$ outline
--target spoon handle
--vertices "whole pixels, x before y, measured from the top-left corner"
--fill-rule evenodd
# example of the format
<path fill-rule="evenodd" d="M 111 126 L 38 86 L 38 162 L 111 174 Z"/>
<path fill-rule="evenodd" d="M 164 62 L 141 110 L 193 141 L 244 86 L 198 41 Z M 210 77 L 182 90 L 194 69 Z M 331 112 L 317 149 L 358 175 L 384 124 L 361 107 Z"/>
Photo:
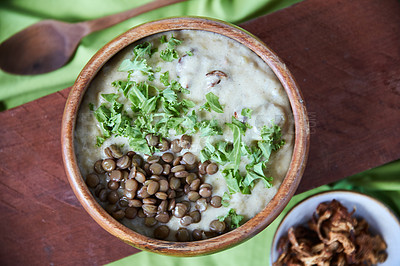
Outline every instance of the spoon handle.
<path fill-rule="evenodd" d="M 141 6 L 119 13 L 100 18 L 88 21 L 82 22 L 76 24 L 80 24 L 88 29 L 85 35 L 91 34 L 90 33 L 104 29 L 119 23 L 128 19 L 146 12 L 160 8 L 165 6 L 174 4 L 176 3 L 186 1 L 184 0 L 156 0 Z"/>

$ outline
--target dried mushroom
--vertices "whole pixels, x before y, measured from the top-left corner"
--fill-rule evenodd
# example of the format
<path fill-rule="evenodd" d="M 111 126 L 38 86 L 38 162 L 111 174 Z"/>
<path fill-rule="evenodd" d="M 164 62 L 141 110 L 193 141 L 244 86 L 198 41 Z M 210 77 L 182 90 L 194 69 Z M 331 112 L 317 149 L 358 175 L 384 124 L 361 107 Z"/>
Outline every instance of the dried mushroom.
<path fill-rule="evenodd" d="M 384 262 L 387 259 L 386 244 L 380 235 L 371 236 L 368 224 L 364 219 L 358 219 L 353 216 L 355 210 L 350 212 L 335 199 L 330 202 L 321 203 L 312 217 L 308 222 L 308 227 L 302 226 L 292 227 L 288 230 L 288 234 L 282 237 L 278 242 L 278 251 L 280 255 L 277 261 L 273 263 L 274 266 L 289 265 L 371 265 Z"/>
<path fill-rule="evenodd" d="M 222 71 L 218 70 L 214 70 L 206 74 L 207 82 L 208 89 L 209 88 L 211 88 L 220 83 L 222 78 L 226 78 L 228 77 L 227 74 Z"/>

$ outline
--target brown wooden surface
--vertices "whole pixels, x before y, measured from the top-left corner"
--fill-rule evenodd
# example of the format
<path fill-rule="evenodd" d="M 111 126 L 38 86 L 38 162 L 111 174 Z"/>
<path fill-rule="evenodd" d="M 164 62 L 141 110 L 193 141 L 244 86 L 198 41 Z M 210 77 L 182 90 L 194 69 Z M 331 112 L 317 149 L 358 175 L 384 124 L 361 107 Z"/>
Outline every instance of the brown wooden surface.
<path fill-rule="evenodd" d="M 400 3 L 395 0 L 333 1 L 307 0 L 295 6 L 243 24 L 242 26 L 262 39 L 285 61 L 297 80 L 305 98 L 310 116 L 311 140 L 309 159 L 298 193 L 400 158 Z M 89 265 L 103 264 L 135 253 L 137 250 L 121 242 L 100 228 L 81 207 L 70 188 L 63 169 L 60 147 L 60 123 L 68 89 L 59 92 L 5 112 L 0 113 L 0 174 L 1 178 L 0 187 L 0 265 L 44 265 L 48 264 Z"/>

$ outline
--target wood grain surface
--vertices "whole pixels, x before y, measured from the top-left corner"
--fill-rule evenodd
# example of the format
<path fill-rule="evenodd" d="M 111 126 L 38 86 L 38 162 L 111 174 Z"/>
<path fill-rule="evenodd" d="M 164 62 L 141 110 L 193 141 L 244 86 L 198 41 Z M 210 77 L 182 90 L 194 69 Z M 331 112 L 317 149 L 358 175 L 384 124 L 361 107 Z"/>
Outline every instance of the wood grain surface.
<path fill-rule="evenodd" d="M 306 100 L 310 118 L 311 140 L 308 164 L 298 192 L 307 190 L 400 158 L 400 3 L 395 0 L 334 1 L 307 0 L 292 7 L 245 23 L 240 25 L 262 39 L 283 59 L 296 78 Z M 69 88 L 59 92 L 10 110 L 0 113 L 0 174 L 1 178 L 0 187 L 0 265 L 96 265 L 110 262 L 138 252 L 138 250 L 125 244 L 109 234 L 94 222 L 79 204 L 69 185 L 63 169 L 60 145 L 60 122 Z"/>

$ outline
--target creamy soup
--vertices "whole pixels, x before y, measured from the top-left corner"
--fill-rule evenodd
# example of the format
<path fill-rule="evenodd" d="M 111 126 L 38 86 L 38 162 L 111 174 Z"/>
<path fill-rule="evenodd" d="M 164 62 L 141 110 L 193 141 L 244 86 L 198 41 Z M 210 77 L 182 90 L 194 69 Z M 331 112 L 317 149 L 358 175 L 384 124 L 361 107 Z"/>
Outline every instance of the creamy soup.
<path fill-rule="evenodd" d="M 114 132 L 108 137 L 95 115 L 102 104 L 110 109 L 113 101 L 123 105 L 121 114 L 131 118 L 128 123 L 137 125 L 138 113 L 148 110 L 153 120 L 141 123 L 161 126 L 151 135 L 163 137 L 169 141 L 181 138 L 182 134 L 191 136 L 191 147 L 174 154 L 175 158 L 189 152 L 197 157 L 197 161 L 215 162 L 218 166 L 218 173 L 202 175 L 202 182 L 212 185 L 212 195 L 221 197 L 224 205 L 216 208 L 208 204 L 206 210 L 201 212 L 201 221 L 184 226 L 190 232 L 196 229 L 206 231 L 210 231 L 210 223 L 219 218 L 223 220 L 231 210 L 241 218 L 240 225 L 252 218 L 265 207 L 275 194 L 287 172 L 292 156 L 294 141 L 294 123 L 290 104 L 284 89 L 275 75 L 265 62 L 248 48 L 229 38 L 211 32 L 182 30 L 153 35 L 124 49 L 106 63 L 93 80 L 85 95 L 80 108 L 75 134 L 75 147 L 80 169 L 84 178 L 93 172 L 93 165 L 100 159 L 105 159 L 110 156 L 103 151 L 111 145 L 116 145 L 124 153 L 133 151 L 147 159 L 146 144 L 139 149 L 136 144 L 137 138 L 127 137 L 125 132 L 118 136 Z M 167 223 L 159 223 L 150 227 L 144 225 L 144 218 L 128 219 L 122 215 L 119 219 L 123 224 L 139 233 L 152 237 L 157 226 L 164 224 L 171 230 L 166 239 L 175 241 L 175 232 L 182 227 L 181 219 L 172 215 Z M 111 178 L 104 174 L 98 174 L 101 183 L 91 189 L 94 194 L 102 187 L 109 193 L 106 183 Z M 177 115 L 170 116 L 172 103 L 186 107 Z M 149 95 L 135 93 L 134 89 L 144 92 L 138 85 L 141 81 L 148 85 Z M 110 207 L 110 203 L 98 200 L 101 205 L 112 212 L 118 209 L 118 203 Z M 164 152 L 150 147 L 150 153 L 161 156 Z M 124 198 L 123 186 L 116 189 L 122 201 Z M 196 202 L 190 202 L 189 210 L 194 210 Z M 188 200 L 185 194 L 175 202 Z M 129 81 L 134 82 L 133 89 L 125 84 Z M 160 119 L 171 119 L 168 123 L 162 124 Z M 234 178 L 242 180 L 231 184 Z M 228 218 L 226 227 L 232 226 Z M 142 44 L 141 49 L 136 49 L 138 44 Z M 141 98 L 146 103 L 137 103 Z M 223 142 L 228 145 L 223 150 Z M 218 146 L 223 151 L 218 154 Z M 221 160 L 221 154 L 227 158 Z M 272 131 L 276 133 L 268 135 Z"/>

